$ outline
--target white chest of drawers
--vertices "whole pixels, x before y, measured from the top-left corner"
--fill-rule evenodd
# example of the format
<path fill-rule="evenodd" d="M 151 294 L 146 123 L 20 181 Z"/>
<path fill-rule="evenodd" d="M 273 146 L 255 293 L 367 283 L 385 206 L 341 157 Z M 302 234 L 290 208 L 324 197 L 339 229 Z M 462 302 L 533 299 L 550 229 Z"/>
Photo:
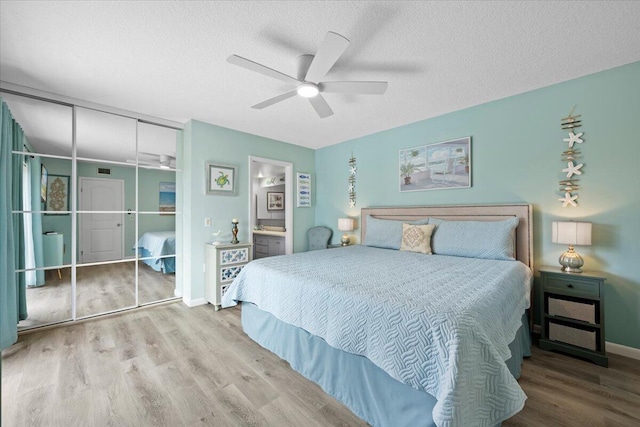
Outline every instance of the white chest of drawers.
<path fill-rule="evenodd" d="M 252 258 L 252 243 L 239 243 L 237 244 L 205 245 L 205 297 L 208 302 L 214 305 L 216 311 L 221 308 L 221 300 L 227 288 L 244 267 Z"/>

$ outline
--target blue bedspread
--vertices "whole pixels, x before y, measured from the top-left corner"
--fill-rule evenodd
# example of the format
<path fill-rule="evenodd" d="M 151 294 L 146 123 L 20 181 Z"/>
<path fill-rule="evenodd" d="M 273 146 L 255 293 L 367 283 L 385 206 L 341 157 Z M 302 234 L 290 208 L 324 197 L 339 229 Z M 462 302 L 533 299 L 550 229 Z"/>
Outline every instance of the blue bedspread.
<path fill-rule="evenodd" d="M 169 255 L 175 255 L 175 231 L 160 231 L 158 232 L 146 232 L 141 236 L 133 250 L 139 249 L 139 256 L 145 258 L 152 258 L 143 260 L 145 263 L 157 271 L 161 271 L 166 274 L 175 272 L 175 257 L 158 258 Z"/>
<path fill-rule="evenodd" d="M 341 248 L 260 259 L 249 263 L 241 272 L 223 297 L 222 307 L 234 305 L 236 301 L 249 301 L 278 318 L 322 338 L 333 347 L 366 357 L 392 377 L 419 390 L 424 390 L 438 399 L 432 415 L 437 426 L 494 426 L 522 409 L 526 397 L 504 362 L 511 356 L 508 346 L 519 328 L 522 314 L 529 305 L 531 270 L 520 262 L 488 260 L 419 254 L 359 246 Z"/>

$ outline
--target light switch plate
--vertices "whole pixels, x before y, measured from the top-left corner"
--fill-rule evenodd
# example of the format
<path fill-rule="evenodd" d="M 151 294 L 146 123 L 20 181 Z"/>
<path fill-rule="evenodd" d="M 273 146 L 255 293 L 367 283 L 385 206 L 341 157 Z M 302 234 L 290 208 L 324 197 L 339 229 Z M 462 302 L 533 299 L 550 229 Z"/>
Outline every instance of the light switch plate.
<path fill-rule="evenodd" d="M 205 218 L 205 227 L 210 227 L 211 225 L 211 218 Z"/>

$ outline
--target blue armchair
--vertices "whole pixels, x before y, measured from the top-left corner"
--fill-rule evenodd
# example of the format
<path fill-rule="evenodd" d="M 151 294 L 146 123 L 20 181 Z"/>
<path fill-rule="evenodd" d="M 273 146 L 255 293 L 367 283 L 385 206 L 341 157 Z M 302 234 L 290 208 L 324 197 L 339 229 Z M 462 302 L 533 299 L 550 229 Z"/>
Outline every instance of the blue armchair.
<path fill-rule="evenodd" d="M 328 245 L 333 233 L 332 229 L 325 226 L 316 226 L 311 228 L 307 231 L 308 243 L 308 249 L 309 251 L 322 249 L 326 249 Z"/>

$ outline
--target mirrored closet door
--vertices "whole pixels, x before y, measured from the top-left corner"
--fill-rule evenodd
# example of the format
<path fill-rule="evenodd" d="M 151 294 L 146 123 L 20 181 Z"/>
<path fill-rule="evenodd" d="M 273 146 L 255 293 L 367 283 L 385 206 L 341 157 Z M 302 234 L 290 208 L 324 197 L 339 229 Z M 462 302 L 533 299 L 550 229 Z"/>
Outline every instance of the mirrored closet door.
<path fill-rule="evenodd" d="M 78 318 L 109 312 L 136 306 L 135 219 L 137 198 L 136 189 L 136 146 L 137 120 L 130 118 L 76 106 L 76 145 L 77 165 L 76 169 L 77 201 L 77 231 L 76 312 Z"/>
<path fill-rule="evenodd" d="M 175 297 L 176 247 L 176 130 L 144 123 L 138 123 L 138 221 L 137 246 L 138 268 L 138 292 L 140 305 Z"/>
<path fill-rule="evenodd" d="M 20 330 L 93 316 L 175 298 L 177 260 L 175 231 L 176 223 L 176 141 L 178 130 L 103 111 L 42 100 L 2 91 L 2 98 L 24 130 L 24 146 L 14 151 L 14 163 L 22 165 L 18 181 L 25 191 L 13 210 L 15 233 L 21 235 L 23 244 L 16 257 L 16 273 L 25 289 L 27 318 L 19 323 Z"/>
<path fill-rule="evenodd" d="M 69 197 L 72 156 L 72 107 L 7 93 L 0 93 L 20 128 L 14 131 L 22 134 L 22 143 L 13 147 L 12 182 L 16 192 L 13 205 L 14 241 L 18 250 L 15 257 L 16 275 L 20 294 L 25 295 L 20 310 L 26 319 L 19 321 L 19 328 L 28 328 L 72 320 L 71 249 L 71 208 L 69 204 Z"/>

